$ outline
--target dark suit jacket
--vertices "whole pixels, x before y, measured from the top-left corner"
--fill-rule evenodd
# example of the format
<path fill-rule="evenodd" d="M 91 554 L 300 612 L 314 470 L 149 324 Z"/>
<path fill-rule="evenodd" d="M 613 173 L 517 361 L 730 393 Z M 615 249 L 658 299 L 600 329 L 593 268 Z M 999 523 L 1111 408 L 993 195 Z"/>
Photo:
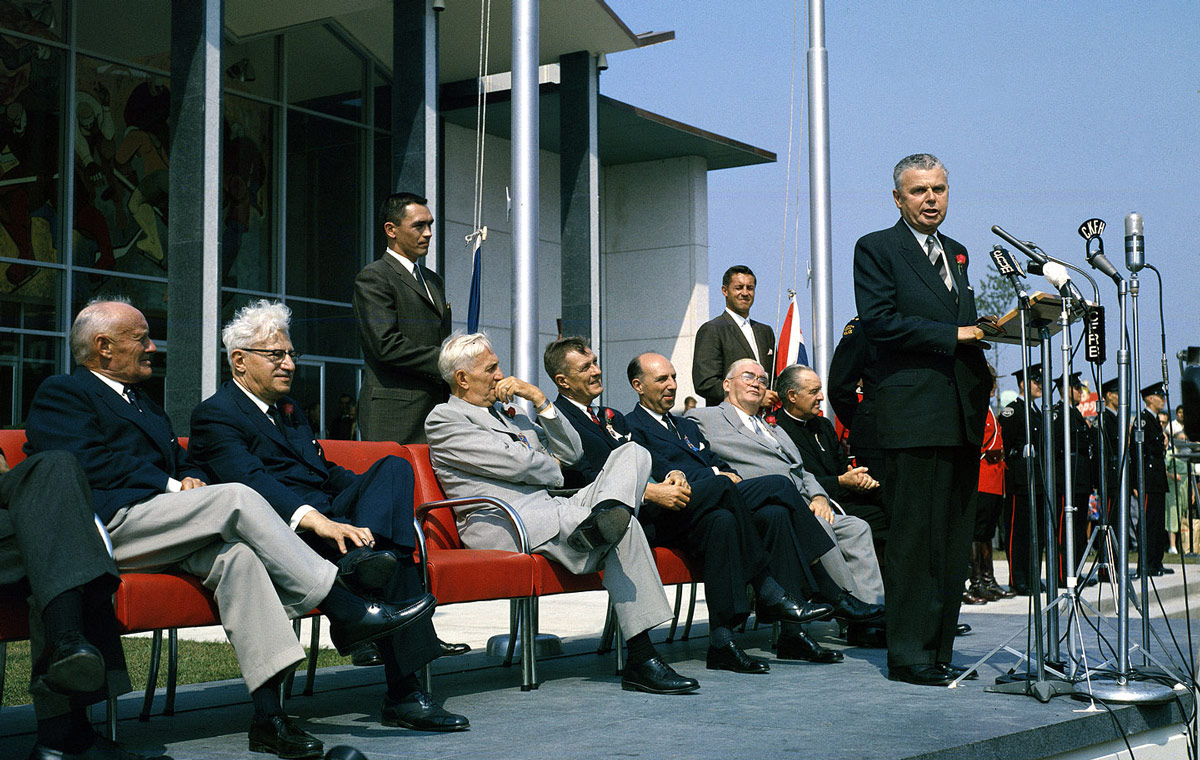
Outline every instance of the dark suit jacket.
<path fill-rule="evenodd" d="M 1144 483 L 1146 493 L 1166 493 L 1169 489 L 1166 475 L 1164 433 L 1163 428 L 1155 414 L 1144 408 L 1140 412 L 1143 422 L 1144 437 L 1143 450 Z M 1132 468 L 1131 479 L 1135 489 L 1137 484 L 1136 459 L 1136 448 L 1131 444 L 1129 454 Z"/>
<path fill-rule="evenodd" d="M 283 429 L 278 428 L 231 379 L 212 396 L 197 406 L 192 415 L 189 452 L 215 481 L 243 483 L 258 492 L 287 522 L 299 507 L 306 504 L 325 514 L 329 514 L 332 498 L 355 483 L 360 476 L 326 460 L 308 421 L 294 400 L 284 397 L 277 405 L 283 409 L 293 407 L 290 421 L 285 415 Z"/>
<path fill-rule="evenodd" d="M 624 419 L 635 441 L 651 452 L 653 458 L 652 476 L 661 482 L 671 470 L 680 470 L 692 485 L 717 476 L 713 469 L 729 472 L 737 472 L 715 454 L 695 422 L 689 418 L 672 415 L 671 419 L 688 442 L 682 440 L 652 417 L 639 404 Z"/>
<path fill-rule="evenodd" d="M 877 386 L 876 401 L 878 446 L 889 449 L 971 445 L 981 447 L 991 380 L 981 348 L 957 345 L 957 327 L 975 324 L 977 317 L 974 296 L 967 274 L 966 250 L 961 244 L 939 233 L 959 298 L 948 289 L 902 219 L 895 226 L 860 237 L 854 253 L 855 301 L 865 334 L 874 351 Z"/>
<path fill-rule="evenodd" d="M 571 465 L 563 467 L 566 488 L 579 488 L 589 485 L 594 481 L 605 464 L 611 452 L 631 439 L 630 432 L 621 413 L 606 407 L 601 407 L 599 416 L 603 426 L 599 425 L 560 393 L 554 401 L 554 406 L 579 434 L 585 456 Z"/>
<path fill-rule="evenodd" d="M 74 453 L 83 468 L 91 488 L 96 512 L 106 524 L 119 509 L 165 492 L 169 478 L 181 479 L 191 477 L 206 480 L 206 476 L 177 442 L 170 421 L 160 406 L 143 394 L 139 396 L 140 412 L 84 367 L 77 367 L 71 375 L 56 375 L 44 380 L 37 390 L 26 424 L 26 453 L 60 449 Z"/>
<path fill-rule="evenodd" d="M 711 407 L 718 405 L 724 400 L 725 395 L 722 384 L 729 365 L 740 359 L 753 357 L 753 351 L 741 329 L 726 310 L 719 316 L 702 325 L 696 335 L 692 371 L 693 386 Z M 765 324 L 751 320 L 751 326 L 756 340 L 758 352 L 767 374 L 774 379 L 775 337 L 772 328 Z"/>
<path fill-rule="evenodd" d="M 362 269 L 356 277 L 352 300 L 366 368 L 358 405 L 358 422 L 362 440 L 394 440 L 402 443 L 425 442 L 423 423 L 429 411 L 448 397 L 448 389 L 438 373 L 437 360 L 441 343 L 451 332 L 451 316 L 441 277 L 422 266 L 420 270 L 433 296 L 431 303 L 420 285 L 391 255 L 386 254 Z"/>

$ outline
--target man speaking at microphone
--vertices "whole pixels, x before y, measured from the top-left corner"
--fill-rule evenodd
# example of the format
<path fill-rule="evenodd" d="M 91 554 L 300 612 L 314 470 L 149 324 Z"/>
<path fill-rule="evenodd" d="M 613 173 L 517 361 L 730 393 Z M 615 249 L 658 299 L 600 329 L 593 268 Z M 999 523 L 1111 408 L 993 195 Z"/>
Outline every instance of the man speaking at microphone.
<path fill-rule="evenodd" d="M 967 275 L 966 247 L 938 232 L 947 212 L 948 179 L 945 167 L 931 154 L 914 154 L 895 165 L 893 198 L 902 218 L 892 227 L 865 235 L 857 243 L 854 256 L 855 301 L 876 373 L 877 438 L 885 456 L 884 501 L 891 523 L 886 553 L 885 593 L 887 600 L 888 679 L 922 685 L 946 686 L 964 671 L 951 663 L 954 635 L 966 573 L 974 518 L 971 496 L 976 486 L 990 379 L 981 344 L 984 334 L 978 325 L 974 294 Z"/>

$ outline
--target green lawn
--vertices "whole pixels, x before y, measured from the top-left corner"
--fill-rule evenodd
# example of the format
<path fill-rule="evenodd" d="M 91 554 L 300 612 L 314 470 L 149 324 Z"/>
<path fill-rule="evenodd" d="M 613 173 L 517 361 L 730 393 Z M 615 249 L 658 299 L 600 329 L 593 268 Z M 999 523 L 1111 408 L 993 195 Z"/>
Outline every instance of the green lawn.
<path fill-rule="evenodd" d="M 186 684 L 240 678 L 240 672 L 232 647 L 226 642 L 195 642 L 180 639 L 179 644 L 179 663 L 178 684 Z M 28 683 L 30 670 L 29 641 L 8 643 L 2 706 L 25 704 L 29 702 Z M 122 639 L 132 684 L 136 691 L 144 689 L 149 669 L 151 639 L 127 637 Z M 318 667 L 348 664 L 350 658 L 343 658 L 331 649 L 321 649 L 318 658 Z M 164 635 L 163 652 L 157 687 L 166 687 L 166 643 Z M 302 671 L 308 664 L 305 660 L 297 669 Z"/>

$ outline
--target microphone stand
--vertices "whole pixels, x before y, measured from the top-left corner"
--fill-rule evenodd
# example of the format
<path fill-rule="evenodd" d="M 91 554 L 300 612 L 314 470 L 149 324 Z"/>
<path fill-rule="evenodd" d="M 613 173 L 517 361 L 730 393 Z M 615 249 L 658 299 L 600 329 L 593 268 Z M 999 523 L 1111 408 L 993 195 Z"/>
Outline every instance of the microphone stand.
<path fill-rule="evenodd" d="M 1026 660 L 1026 671 L 1024 676 L 1011 675 L 998 677 L 995 684 L 985 687 L 987 692 L 1032 696 L 1045 703 L 1055 696 L 1072 693 L 1072 685 L 1059 679 L 1048 679 L 1046 673 L 1042 618 L 1035 600 L 1032 618 L 1034 653 L 1021 654 L 1011 650 Z M 1029 297 L 1017 267 L 998 267 L 1001 273 L 1008 277 L 1016 292 L 1019 315 L 1022 370 L 1026 388 L 1030 388 L 1029 359 L 1031 317 L 1032 311 Z M 1026 484 L 1030 499 L 1034 499 L 1035 474 L 1031 464 L 1035 459 L 1035 445 L 1029 433 L 1031 426 L 1030 403 L 1023 404 L 1023 422 L 1025 426 L 1026 438 L 1023 456 L 1026 462 Z M 1040 554 L 1036 511 L 1032 502 L 1029 510 L 1031 579 L 1036 580 Z M 954 681 L 955 686 L 1016 637 L 1019 633 L 994 648 Z M 1045 333 L 1045 325 L 1038 325 L 1040 332 Z M 1033 600 L 1038 597 L 1034 589 Z"/>
<path fill-rule="evenodd" d="M 1128 463 L 1130 412 L 1129 398 L 1130 392 L 1129 380 L 1130 358 L 1127 307 L 1127 297 L 1132 289 L 1135 294 L 1134 309 L 1136 338 L 1136 300 L 1137 278 L 1134 272 L 1129 282 L 1116 276 L 1118 290 L 1120 321 L 1118 357 L 1118 413 L 1120 485 L 1116 497 L 1120 507 L 1118 515 L 1118 556 L 1115 569 L 1117 588 L 1117 673 L 1111 677 L 1099 676 L 1090 680 L 1088 688 L 1092 696 L 1104 702 L 1125 703 L 1159 703 L 1174 700 L 1173 690 L 1165 685 L 1149 681 L 1134 681 L 1129 659 L 1129 593 L 1128 564 L 1131 481 Z M 1147 654 L 1149 622 L 1143 617 L 1143 655 Z M 1142 574 L 1143 600 L 1147 597 L 1146 576 Z M 1139 461 L 1138 480 L 1144 477 Z"/>

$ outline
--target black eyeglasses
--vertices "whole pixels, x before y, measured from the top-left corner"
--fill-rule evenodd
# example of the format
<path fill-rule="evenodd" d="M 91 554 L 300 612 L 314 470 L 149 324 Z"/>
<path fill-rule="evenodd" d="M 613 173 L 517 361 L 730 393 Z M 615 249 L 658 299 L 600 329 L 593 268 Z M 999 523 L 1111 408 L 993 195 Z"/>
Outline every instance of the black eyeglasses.
<path fill-rule="evenodd" d="M 293 350 L 272 349 L 242 348 L 240 350 L 246 351 L 258 354 L 267 358 L 275 364 L 282 364 L 285 357 L 290 357 L 294 362 L 303 356 L 303 354 Z"/>

